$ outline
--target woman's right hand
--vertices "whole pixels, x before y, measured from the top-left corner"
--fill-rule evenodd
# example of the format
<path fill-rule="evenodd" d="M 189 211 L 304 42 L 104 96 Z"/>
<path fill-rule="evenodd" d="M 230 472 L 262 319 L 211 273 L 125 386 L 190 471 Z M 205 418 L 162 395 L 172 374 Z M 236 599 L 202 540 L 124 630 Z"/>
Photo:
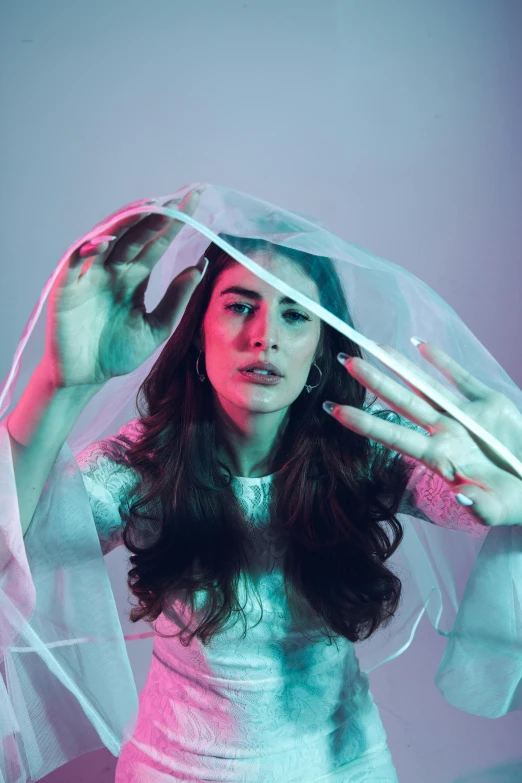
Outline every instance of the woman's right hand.
<path fill-rule="evenodd" d="M 62 269 L 49 294 L 45 347 L 41 365 L 53 380 L 55 387 L 100 386 L 113 377 L 130 373 L 145 361 L 170 335 L 173 327 L 185 308 L 205 269 L 196 266 L 188 267 L 171 282 L 161 301 L 151 313 L 145 312 L 144 297 L 150 276 L 155 265 L 184 226 L 183 222 L 150 212 L 121 220 L 110 229 L 117 239 L 92 250 L 87 244 L 75 250 Z M 199 202 L 198 191 L 187 195 L 177 209 L 190 215 L 194 214 Z M 142 201 L 129 205 L 125 209 L 146 204 Z"/>

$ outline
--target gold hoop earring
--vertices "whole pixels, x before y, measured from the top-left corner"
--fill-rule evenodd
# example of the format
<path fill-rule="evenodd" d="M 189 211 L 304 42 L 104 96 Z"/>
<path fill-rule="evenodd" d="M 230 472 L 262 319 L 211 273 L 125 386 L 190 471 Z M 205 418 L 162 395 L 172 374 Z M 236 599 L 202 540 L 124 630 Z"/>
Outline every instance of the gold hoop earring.
<path fill-rule="evenodd" d="M 322 372 L 316 363 L 315 362 L 311 365 L 316 367 L 320 374 L 319 383 L 314 386 L 312 386 L 308 384 L 305 385 L 306 390 L 309 394 L 314 388 L 316 388 L 320 385 L 322 377 Z"/>
<path fill-rule="evenodd" d="M 199 362 L 201 355 L 204 351 L 200 350 L 196 363 L 196 372 L 198 376 L 200 382 L 204 382 L 206 378 L 206 374 L 200 373 L 199 368 Z"/>

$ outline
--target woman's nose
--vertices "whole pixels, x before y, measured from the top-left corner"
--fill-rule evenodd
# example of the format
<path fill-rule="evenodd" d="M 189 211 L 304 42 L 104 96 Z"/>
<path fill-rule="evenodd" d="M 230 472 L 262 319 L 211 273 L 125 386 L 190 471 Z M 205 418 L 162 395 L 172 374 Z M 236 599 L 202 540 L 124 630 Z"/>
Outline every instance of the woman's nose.
<path fill-rule="evenodd" d="M 260 343 L 264 345 L 272 345 L 272 346 L 278 342 L 278 323 L 276 314 L 272 314 L 268 312 L 263 313 L 259 310 L 252 326 L 251 337 L 256 344 Z"/>

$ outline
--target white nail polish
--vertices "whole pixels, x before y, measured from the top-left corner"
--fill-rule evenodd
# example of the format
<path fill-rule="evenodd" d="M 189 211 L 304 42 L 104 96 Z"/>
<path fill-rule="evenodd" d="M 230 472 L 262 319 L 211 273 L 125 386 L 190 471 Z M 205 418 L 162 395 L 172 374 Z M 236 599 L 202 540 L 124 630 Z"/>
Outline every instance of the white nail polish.
<path fill-rule="evenodd" d="M 411 337 L 410 339 L 412 344 L 416 347 L 425 342 L 424 340 L 420 340 L 419 338 L 415 337 Z"/>
<path fill-rule="evenodd" d="M 80 257 L 83 257 L 94 254 L 93 251 L 96 251 L 101 245 L 105 244 L 109 245 L 113 241 L 117 239 L 117 236 L 109 235 L 101 235 L 93 239 L 82 245 L 79 251 Z"/>
<path fill-rule="evenodd" d="M 195 266 L 200 270 L 201 273 L 200 282 L 207 270 L 209 263 L 208 259 L 204 256 Z"/>
<path fill-rule="evenodd" d="M 115 241 L 114 240 L 118 238 L 114 235 L 102 235 L 90 241 L 89 245 L 90 244 L 94 246 L 107 242 Z"/>
<path fill-rule="evenodd" d="M 462 494 L 458 492 L 455 496 L 456 500 L 462 505 L 466 506 L 470 506 L 475 505 L 473 501 Z"/>

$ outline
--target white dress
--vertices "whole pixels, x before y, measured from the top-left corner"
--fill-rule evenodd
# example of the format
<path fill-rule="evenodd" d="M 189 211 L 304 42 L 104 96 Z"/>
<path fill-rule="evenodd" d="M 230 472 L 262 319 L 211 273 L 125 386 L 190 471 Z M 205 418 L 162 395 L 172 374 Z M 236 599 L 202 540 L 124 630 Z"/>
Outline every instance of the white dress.
<path fill-rule="evenodd" d="M 232 622 L 205 647 L 195 637 L 189 647 L 184 647 L 177 638 L 155 636 L 151 668 L 145 686 L 140 694 L 138 718 L 131 740 L 124 744 L 117 766 L 116 783 L 167 783 L 171 781 L 215 781 L 231 783 L 284 783 L 322 780 L 343 783 L 397 783 L 397 776 L 388 750 L 385 731 L 371 694 L 367 675 L 361 672 L 353 644 L 342 638 L 335 643 L 311 641 L 295 629 L 286 601 L 282 580 L 282 548 L 267 527 L 268 500 L 273 475 L 259 478 L 234 477 L 232 485 L 250 526 L 255 566 L 246 578 L 256 581 L 264 616 L 252 590 L 245 611 L 249 622 L 245 639 L 243 621 Z M 119 500 L 128 487 L 126 470 L 105 456 L 100 441 L 77 456 L 104 554 L 121 543 L 121 520 L 118 510 Z M 183 604 L 177 600 L 168 616 L 161 615 L 155 623 L 162 634 L 180 628 L 178 616 L 186 617 Z M 241 602 L 245 595 L 242 581 Z"/>

